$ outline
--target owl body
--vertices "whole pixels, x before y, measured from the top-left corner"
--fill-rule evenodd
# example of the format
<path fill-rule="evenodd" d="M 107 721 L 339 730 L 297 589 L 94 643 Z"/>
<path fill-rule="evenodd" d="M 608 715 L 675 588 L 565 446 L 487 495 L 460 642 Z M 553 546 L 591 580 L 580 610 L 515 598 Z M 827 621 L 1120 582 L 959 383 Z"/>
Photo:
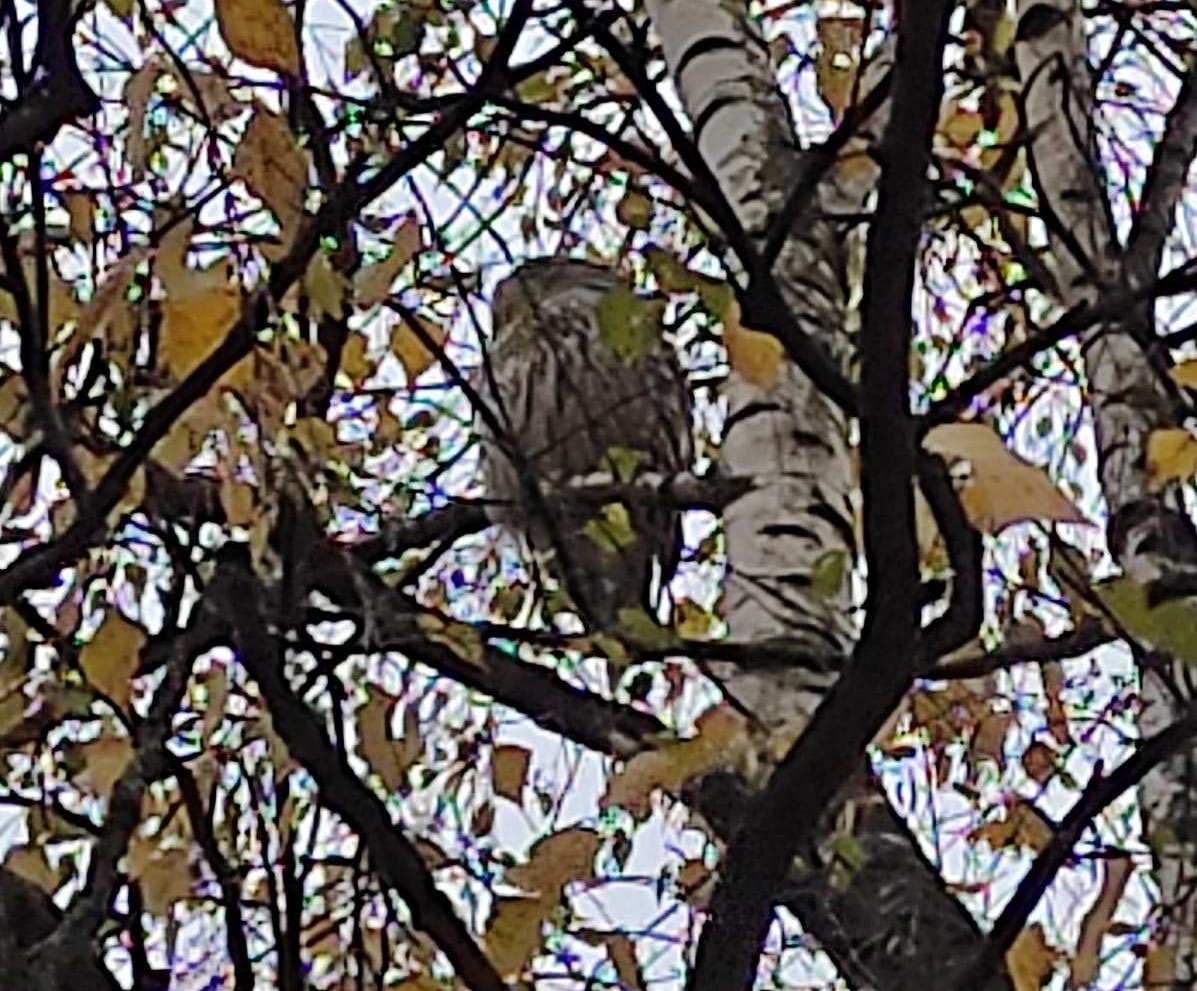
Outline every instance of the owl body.
<path fill-rule="evenodd" d="M 678 514 L 647 499 L 627 499 L 605 505 L 589 499 L 561 500 L 562 485 L 593 472 L 612 472 L 613 449 L 619 449 L 617 464 L 640 471 L 675 473 L 688 469 L 693 457 L 689 394 L 675 351 L 662 340 L 636 356 L 620 354 L 604 340 L 597 314 L 605 298 L 627 288 L 614 272 L 584 262 L 552 259 L 526 263 L 496 289 L 493 304 L 493 334 L 482 392 L 503 432 L 498 434 L 482 420 L 478 424 L 483 447 L 483 476 L 491 502 L 490 517 L 522 535 L 534 551 L 554 561 L 556 573 L 591 626 L 612 627 L 625 607 L 649 608 L 654 559 L 667 579 L 675 564 L 680 538 Z M 551 497 L 538 501 L 532 487 Z"/>

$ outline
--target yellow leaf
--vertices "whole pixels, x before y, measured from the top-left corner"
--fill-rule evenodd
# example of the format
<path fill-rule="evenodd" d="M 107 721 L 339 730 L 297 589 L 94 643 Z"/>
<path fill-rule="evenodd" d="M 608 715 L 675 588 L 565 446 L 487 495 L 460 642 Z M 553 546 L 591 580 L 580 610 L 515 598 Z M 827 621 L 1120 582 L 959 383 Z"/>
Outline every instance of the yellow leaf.
<path fill-rule="evenodd" d="M 1197 438 L 1181 427 L 1152 430 L 1148 437 L 1146 456 L 1147 473 L 1153 487 L 1158 489 L 1174 481 L 1183 482 L 1197 476 Z"/>
<path fill-rule="evenodd" d="M 388 792 L 405 791 L 408 770 L 423 755 L 423 744 L 417 716 L 412 706 L 404 706 L 404 735 L 401 741 L 392 740 L 390 729 L 392 712 L 400 700 L 372 687 L 368 691 L 368 700 L 359 713 L 360 752 L 377 774 Z"/>
<path fill-rule="evenodd" d="M 257 67 L 271 69 L 285 75 L 298 76 L 300 72 L 301 58 L 296 37 L 295 24 L 280 0 L 216 0 L 215 9 L 219 31 L 230 51 L 244 62 Z"/>
<path fill-rule="evenodd" d="M 434 354 L 425 344 L 421 337 L 404 318 L 396 325 L 390 340 L 390 348 L 397 356 L 404 369 L 407 382 L 409 386 L 436 361 Z M 416 321 L 429 341 L 438 347 L 442 347 L 446 339 L 446 333 L 443 327 L 422 317 L 414 316 L 412 320 Z"/>
<path fill-rule="evenodd" d="M 163 319 L 159 349 L 159 356 L 163 366 L 176 381 L 181 381 L 218 348 L 240 316 L 241 300 L 238 291 L 233 286 L 224 286 L 182 299 L 167 298 L 163 306 Z M 221 384 L 231 388 L 251 386 L 254 380 L 252 355 L 241 360 L 221 378 Z"/>
<path fill-rule="evenodd" d="M 1125 888 L 1133 869 L 1133 861 L 1127 856 L 1119 856 L 1099 861 L 1102 872 L 1102 882 L 1097 899 L 1083 919 L 1075 953 L 1071 964 L 1069 983 L 1070 988 L 1081 988 L 1089 985 L 1097 978 L 1101 957 L 1101 943 L 1109 929 Z"/>
<path fill-rule="evenodd" d="M 1153 945 L 1148 951 L 1144 959 L 1142 978 L 1142 986 L 1146 989 L 1168 989 L 1176 986 L 1176 973 L 1175 952 L 1171 947 L 1160 945 Z"/>
<path fill-rule="evenodd" d="M 491 761 L 494 793 L 506 798 L 518 805 L 522 802 L 522 794 L 529 766 L 531 754 L 525 747 L 514 745 L 499 745 L 494 748 Z"/>
<path fill-rule="evenodd" d="M 379 304 L 390 295 L 392 284 L 408 263 L 412 261 L 422 248 L 423 241 L 419 221 L 412 216 L 402 222 L 395 233 L 389 254 L 381 260 L 359 270 L 353 280 L 353 291 L 355 304 L 365 309 Z"/>
<path fill-rule="evenodd" d="M 1059 951 L 1048 945 L 1042 925 L 1036 924 L 1022 930 L 1006 954 L 1006 966 L 1016 991 L 1040 991 L 1050 978 L 1061 955 Z"/>
<path fill-rule="evenodd" d="M 309 161 L 307 153 L 299 147 L 287 121 L 282 117 L 260 106 L 255 110 L 234 155 L 232 174 L 240 179 L 273 211 L 281 229 L 282 246 L 279 250 L 285 252 L 289 247 L 303 213 L 304 199 L 308 183 Z"/>
<path fill-rule="evenodd" d="M 723 317 L 723 337 L 730 365 L 744 380 L 764 388 L 770 388 L 776 383 L 781 365 L 785 358 L 785 351 L 780 341 L 773 335 L 746 328 L 741 323 L 741 311 L 738 302 L 732 298 Z"/>
<path fill-rule="evenodd" d="M 630 759 L 624 767 L 609 779 L 607 791 L 600 803 L 600 807 L 621 806 L 638 818 L 649 814 L 651 794 L 659 789 L 675 795 L 686 782 L 714 768 L 735 763 L 746 740 L 745 719 L 728 706 L 722 705 L 707 712 L 698 722 L 699 734 L 693 739 L 668 742 L 655 749 L 643 751 Z"/>
<path fill-rule="evenodd" d="M 1197 360 L 1190 360 L 1181 363 L 1175 366 L 1170 370 L 1170 374 L 1174 381 L 1181 385 L 1192 389 L 1197 390 Z"/>
<path fill-rule="evenodd" d="M 101 625 L 91 639 L 81 650 L 79 659 L 80 665 L 89 683 L 123 709 L 127 709 L 132 696 L 132 679 L 139 663 L 139 654 L 147 639 L 144 629 L 129 621 L 114 608 L 108 611 Z"/>
<path fill-rule="evenodd" d="M 1030 520 L 1081 523 L 1089 522 L 1056 487 L 1042 469 L 1029 464 L 1008 450 L 996 432 L 981 423 L 955 423 L 936 426 L 926 436 L 922 446 L 929 452 L 943 456 L 951 466 L 966 461 L 971 470 L 960 494 L 961 503 L 967 517 L 978 530 L 993 534 L 1013 523 Z"/>

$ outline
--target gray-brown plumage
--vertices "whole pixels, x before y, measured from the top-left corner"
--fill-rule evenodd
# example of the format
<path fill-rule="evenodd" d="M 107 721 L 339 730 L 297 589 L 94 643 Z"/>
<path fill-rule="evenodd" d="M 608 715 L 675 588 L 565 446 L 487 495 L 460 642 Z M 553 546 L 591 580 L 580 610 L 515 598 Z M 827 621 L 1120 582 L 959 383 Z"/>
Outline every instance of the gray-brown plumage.
<path fill-rule="evenodd" d="M 648 608 L 654 560 L 660 563 L 667 580 L 675 565 L 680 539 L 679 515 L 648 500 L 626 499 L 613 507 L 581 499 L 562 501 L 562 483 L 599 471 L 611 472 L 610 452 L 616 447 L 637 453 L 617 459 L 622 468 L 634 461 L 639 472 L 675 473 L 689 469 L 693 454 L 689 395 L 675 351 L 660 338 L 622 353 L 622 335 L 600 327 L 598 308 L 615 293 L 630 291 L 613 271 L 575 260 L 546 259 L 527 263 L 497 287 L 493 300 L 493 334 L 480 392 L 494 415 L 494 423 L 479 417 L 484 479 L 491 501 L 491 518 L 520 532 L 537 552 L 549 552 L 553 567 L 590 626 L 612 627 L 625 607 Z M 549 498 L 537 499 L 536 489 Z"/>

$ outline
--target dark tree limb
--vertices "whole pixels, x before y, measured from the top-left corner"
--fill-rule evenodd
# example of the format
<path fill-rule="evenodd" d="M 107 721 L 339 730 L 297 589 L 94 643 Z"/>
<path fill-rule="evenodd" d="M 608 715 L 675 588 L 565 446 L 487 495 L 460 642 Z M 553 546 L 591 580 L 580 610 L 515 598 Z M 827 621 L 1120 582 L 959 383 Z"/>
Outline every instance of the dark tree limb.
<path fill-rule="evenodd" d="M 99 107 L 99 99 L 83 77 L 77 65 L 72 37 L 76 21 L 70 0 L 38 0 L 38 36 L 31 82 L 0 116 L 0 161 L 8 160 L 16 154 L 32 152 L 38 144 L 49 142 L 66 122 L 95 113 Z"/>
<path fill-rule="evenodd" d="M 230 564 L 236 577 L 223 607 L 235 627 L 239 658 L 259 686 L 277 731 L 291 752 L 317 783 L 322 801 L 360 835 L 382 880 L 406 901 L 414 925 L 427 933 L 451 962 L 459 979 L 474 991 L 505 991 L 506 985 L 455 912 L 448 898 L 437 888 L 429 870 L 413 843 L 398 830 L 383 804 L 358 777 L 346 760 L 329 742 L 315 713 L 291 691 L 283 676 L 283 655 L 276 637 L 270 633 L 260 589 L 249 570 L 248 554 L 245 560 Z"/>

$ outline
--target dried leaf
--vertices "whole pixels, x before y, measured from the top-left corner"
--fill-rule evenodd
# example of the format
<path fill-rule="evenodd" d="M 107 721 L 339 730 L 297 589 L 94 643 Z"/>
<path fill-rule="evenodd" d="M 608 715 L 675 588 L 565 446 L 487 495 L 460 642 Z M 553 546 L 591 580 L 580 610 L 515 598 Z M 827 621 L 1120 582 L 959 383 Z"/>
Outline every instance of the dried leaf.
<path fill-rule="evenodd" d="M 302 218 L 309 173 L 309 158 L 307 152 L 300 148 L 285 118 L 258 105 L 234 155 L 232 174 L 241 179 L 273 212 L 280 226 L 282 245 L 277 251 L 286 252 L 297 230 L 298 222 Z"/>
<path fill-rule="evenodd" d="M 542 837 L 532 848 L 527 863 L 508 869 L 506 881 L 530 894 L 551 899 L 554 903 L 559 900 L 566 886 L 573 881 L 589 882 L 595 878 L 594 860 L 602 840 L 594 830 L 580 827 L 574 827 Z"/>
<path fill-rule="evenodd" d="M 407 319 L 401 319 L 394 329 L 390 339 L 390 349 L 395 353 L 404 369 L 406 380 L 409 386 L 415 383 L 416 379 L 435 363 L 436 359 L 433 353 L 426 345 L 420 334 L 415 331 Z M 419 316 L 414 316 L 410 318 L 417 323 L 426 338 L 437 347 L 442 347 L 446 340 L 446 330 L 438 324 Z"/>
<path fill-rule="evenodd" d="M 169 918 L 173 906 L 191 896 L 194 874 L 188 850 L 178 845 L 164 846 L 161 837 L 146 839 L 139 836 L 131 843 L 128 859 L 129 877 L 139 883 L 145 909 L 158 918 Z M 171 842 L 177 842 L 172 835 Z"/>
<path fill-rule="evenodd" d="M 1043 742 L 1035 741 L 1024 752 L 1021 759 L 1022 766 L 1030 778 L 1040 784 L 1045 784 L 1055 777 L 1057 772 L 1055 752 Z"/>
<path fill-rule="evenodd" d="M 71 237 L 89 246 L 94 238 L 95 198 L 89 191 L 82 189 L 67 190 L 62 194 L 64 207 L 67 211 L 69 219 L 69 230 Z"/>
<path fill-rule="evenodd" d="M 1040 991 L 1050 978 L 1061 953 L 1047 943 L 1042 925 L 1035 924 L 1021 931 L 1006 955 L 1006 966 L 1016 991 Z"/>
<path fill-rule="evenodd" d="M 60 875 L 48 862 L 44 847 L 39 844 L 31 845 L 15 845 L 10 849 L 4 859 L 5 867 L 50 895 L 54 894 L 60 882 Z"/>
<path fill-rule="evenodd" d="M 817 21 L 817 33 L 820 46 L 816 61 L 816 81 L 819 94 L 831 110 L 835 122 L 840 121 L 851 102 L 856 79 L 864 34 L 865 19 L 857 17 L 824 16 Z"/>
<path fill-rule="evenodd" d="M 236 287 L 225 285 L 191 296 L 167 299 L 163 305 L 163 318 L 159 348 L 159 357 L 164 367 L 177 382 L 184 379 L 220 346 L 241 314 L 241 299 Z M 241 360 L 221 378 L 221 384 L 231 388 L 246 387 L 252 385 L 254 367 L 251 355 Z"/>
<path fill-rule="evenodd" d="M 215 9 L 219 31 L 230 51 L 244 62 L 257 67 L 271 69 L 285 75 L 298 77 L 301 66 L 301 57 L 296 36 L 295 24 L 280 0 L 216 0 Z"/>
<path fill-rule="evenodd" d="M 495 900 L 494 909 L 488 924 L 486 939 L 487 953 L 497 971 L 506 978 L 512 978 L 519 974 L 542 945 L 542 927 L 556 903 L 544 898 L 521 898 L 501 897 Z"/>
<path fill-rule="evenodd" d="M 1005 818 L 982 826 L 974 830 L 970 836 L 973 841 L 985 841 L 995 850 L 1006 848 L 1027 848 L 1037 853 L 1046 848 L 1053 836 L 1052 828 L 1032 806 L 1018 798 L 1007 808 Z"/>
<path fill-rule="evenodd" d="M 417 716 L 412 706 L 405 706 L 403 711 L 404 733 L 402 740 L 396 742 L 390 734 L 391 718 L 394 710 L 401 700 L 372 687 L 368 691 L 368 698 L 359 715 L 360 750 L 363 756 L 378 775 L 388 792 L 405 791 L 408 770 L 423 754 L 423 744 Z"/>
<path fill-rule="evenodd" d="M 518 804 L 522 804 L 522 794 L 529 767 L 531 754 L 526 748 L 516 745 L 499 745 L 494 748 L 491 761 L 494 793 Z"/>
<path fill-rule="evenodd" d="M 162 66 L 154 59 L 150 59 L 135 73 L 128 78 L 122 91 L 122 102 L 128 109 L 128 136 L 126 140 L 125 156 L 136 177 L 144 173 L 147 162 L 147 149 L 144 131 L 147 108 L 162 73 Z"/>
<path fill-rule="evenodd" d="M 970 522 L 981 531 L 993 534 L 1013 523 L 1030 520 L 1081 523 L 1089 522 L 1056 487 L 1042 470 L 1025 462 L 1007 449 L 999 436 L 987 426 L 974 423 L 957 423 L 937 426 L 926 435 L 922 446 L 929 452 L 943 456 L 951 465 L 967 461 L 972 471 L 960 494 L 961 503 Z"/>
<path fill-rule="evenodd" d="M 125 618 L 119 611 L 114 608 L 108 611 L 96 632 L 80 652 L 79 663 L 89 683 L 123 709 L 128 709 L 132 694 L 132 679 L 138 666 L 140 652 L 147 640 L 147 635 L 141 627 Z"/>
<path fill-rule="evenodd" d="M 384 258 L 359 270 L 353 280 L 353 298 L 356 305 L 365 308 L 376 306 L 390 296 L 392 284 L 406 266 L 413 260 L 423 247 L 423 239 L 419 220 L 410 216 L 400 224 L 394 235 L 389 254 Z"/>
<path fill-rule="evenodd" d="M 95 740 L 79 745 L 74 751 L 82 761 L 82 770 L 74 776 L 75 782 L 102 797 L 107 798 L 135 754 L 133 746 L 128 737 L 119 737 L 105 734 Z"/>
<path fill-rule="evenodd" d="M 1096 979 L 1100 964 L 1102 939 L 1108 933 L 1115 913 L 1133 869 L 1133 862 L 1127 855 L 1101 860 L 1102 883 L 1096 900 L 1083 919 L 1076 949 L 1070 968 L 1069 988 L 1079 988 L 1087 986 Z"/>
<path fill-rule="evenodd" d="M 609 779 L 607 791 L 601 802 L 601 807 L 621 806 L 640 818 L 650 813 L 650 797 L 657 789 L 676 795 L 686 782 L 709 770 L 735 761 L 746 738 L 744 718 L 727 706 L 720 706 L 708 711 L 698 722 L 699 735 L 692 739 L 666 743 L 657 748 L 637 754 Z"/>

